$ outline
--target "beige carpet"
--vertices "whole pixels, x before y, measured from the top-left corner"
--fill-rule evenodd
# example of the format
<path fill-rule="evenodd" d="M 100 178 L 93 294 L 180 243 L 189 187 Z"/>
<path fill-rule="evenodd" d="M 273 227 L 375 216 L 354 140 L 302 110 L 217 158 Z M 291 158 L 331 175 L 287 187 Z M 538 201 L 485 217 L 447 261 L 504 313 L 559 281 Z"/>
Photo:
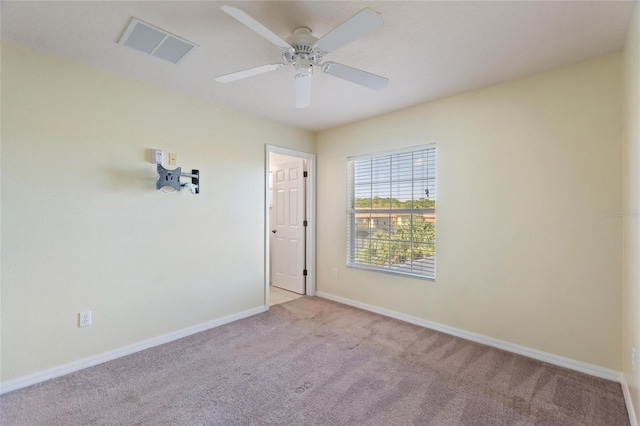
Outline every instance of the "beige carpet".
<path fill-rule="evenodd" d="M 112 424 L 319 425 L 627 425 L 628 421 L 620 385 L 485 346 L 318 298 L 303 297 L 271 308 L 268 312 L 18 391 L 0 397 L 0 424 L 38 424 Z"/>

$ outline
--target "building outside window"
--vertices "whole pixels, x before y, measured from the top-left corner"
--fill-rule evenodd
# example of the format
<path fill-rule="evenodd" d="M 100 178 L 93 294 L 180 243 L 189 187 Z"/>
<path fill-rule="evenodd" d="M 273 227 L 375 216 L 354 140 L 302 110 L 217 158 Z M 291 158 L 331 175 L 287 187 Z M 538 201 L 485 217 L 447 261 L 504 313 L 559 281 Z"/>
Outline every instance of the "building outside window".
<path fill-rule="evenodd" d="M 348 222 L 347 251 L 347 266 L 435 280 L 436 259 L 436 149 L 434 144 L 395 151 L 348 158 L 347 218 Z"/>

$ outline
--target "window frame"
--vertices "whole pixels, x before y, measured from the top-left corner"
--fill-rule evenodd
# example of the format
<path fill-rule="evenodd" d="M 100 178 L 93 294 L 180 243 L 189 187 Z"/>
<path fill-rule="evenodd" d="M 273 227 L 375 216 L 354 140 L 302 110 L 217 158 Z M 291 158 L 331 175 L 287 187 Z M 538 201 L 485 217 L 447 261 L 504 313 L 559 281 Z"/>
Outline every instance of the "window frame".
<path fill-rule="evenodd" d="M 421 145 L 375 153 L 347 157 L 347 235 L 346 267 L 436 282 L 436 245 L 437 223 L 436 213 L 437 209 L 437 151 L 436 142 Z M 390 223 L 384 226 L 395 226 L 391 214 L 397 214 L 396 222 L 403 215 L 411 216 L 410 235 L 409 239 L 394 239 L 394 235 L 388 230 L 388 239 L 372 239 L 372 229 L 373 215 L 363 220 L 370 225 L 366 239 L 358 238 L 358 232 L 363 229 L 357 225 L 357 213 L 367 213 L 388 214 Z M 393 159 L 401 157 L 411 153 L 411 179 L 403 182 L 411 182 L 411 208 L 393 208 Z M 389 208 L 374 208 L 373 201 L 375 197 L 373 187 L 383 181 L 374 179 L 373 160 L 389 160 Z M 389 262 L 381 266 L 372 264 L 372 258 L 370 253 L 369 263 L 359 263 L 356 254 L 358 242 L 368 241 L 371 248 L 374 240 L 383 243 L 388 240 Z M 427 216 L 432 214 L 433 242 L 429 243 L 414 240 L 414 215 L 423 215 L 422 223 L 428 222 Z M 410 266 L 408 270 L 400 266 L 394 268 L 391 262 L 392 252 L 391 247 L 394 242 L 399 243 L 407 243 L 411 246 Z M 428 266 L 420 272 L 413 271 L 413 262 L 419 259 L 413 257 L 414 246 L 421 245 L 432 245 L 434 254 L 423 259 L 432 259 Z M 425 198 L 434 202 L 433 208 L 415 208 L 414 204 L 416 200 L 415 182 L 422 182 L 426 185 L 432 184 L 433 191 Z M 357 162 L 363 162 L 368 160 L 372 161 L 371 181 L 358 184 L 355 174 Z M 413 175 L 415 168 L 415 153 L 426 155 L 428 160 L 433 157 L 433 164 L 426 167 L 427 177 L 418 178 Z M 367 184 L 371 185 L 371 206 L 367 208 L 356 208 L 357 186 L 366 188 Z"/>

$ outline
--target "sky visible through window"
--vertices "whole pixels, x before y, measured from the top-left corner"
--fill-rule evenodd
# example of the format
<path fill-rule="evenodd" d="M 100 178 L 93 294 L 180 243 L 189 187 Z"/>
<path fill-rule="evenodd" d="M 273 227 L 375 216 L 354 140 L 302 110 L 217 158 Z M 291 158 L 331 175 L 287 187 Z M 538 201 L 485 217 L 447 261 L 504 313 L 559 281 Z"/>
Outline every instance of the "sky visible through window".
<path fill-rule="evenodd" d="M 367 199 L 371 200 L 370 208 L 399 209 L 426 208 L 426 200 L 435 200 L 436 193 L 435 182 L 435 150 L 426 150 L 415 153 L 407 153 L 366 160 L 356 161 L 354 165 L 355 199 L 363 204 L 356 208 L 365 208 Z"/>

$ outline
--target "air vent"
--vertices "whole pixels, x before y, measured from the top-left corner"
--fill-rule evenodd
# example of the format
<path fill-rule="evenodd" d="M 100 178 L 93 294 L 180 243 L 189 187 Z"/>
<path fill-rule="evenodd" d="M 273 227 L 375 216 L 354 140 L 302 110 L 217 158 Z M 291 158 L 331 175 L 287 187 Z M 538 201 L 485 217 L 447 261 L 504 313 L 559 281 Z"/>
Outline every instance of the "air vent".
<path fill-rule="evenodd" d="M 166 31 L 143 22 L 133 17 L 128 27 L 119 42 L 120 45 L 124 45 L 159 58 L 163 59 L 172 63 L 177 64 L 190 52 L 198 45 L 171 34 Z"/>

